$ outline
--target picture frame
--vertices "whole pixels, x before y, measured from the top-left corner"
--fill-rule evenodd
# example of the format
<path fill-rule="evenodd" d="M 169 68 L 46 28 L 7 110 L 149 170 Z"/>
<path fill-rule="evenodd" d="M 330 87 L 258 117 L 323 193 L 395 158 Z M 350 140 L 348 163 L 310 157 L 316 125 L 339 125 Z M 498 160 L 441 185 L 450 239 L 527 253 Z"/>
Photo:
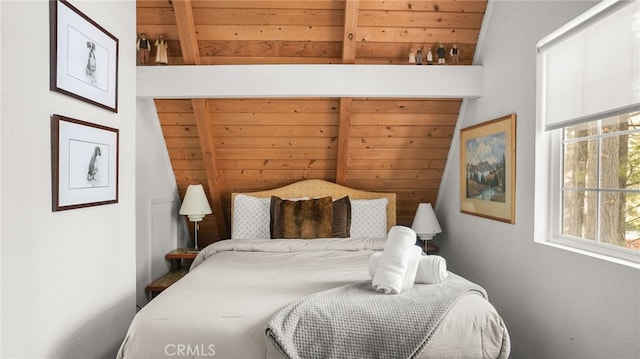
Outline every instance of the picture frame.
<path fill-rule="evenodd" d="M 59 115 L 53 114 L 51 123 L 52 169 L 52 211 L 59 211 L 85 207 L 117 203 L 118 199 L 119 139 L 119 130 Z"/>
<path fill-rule="evenodd" d="M 119 40 L 106 30 L 65 0 L 50 0 L 50 90 L 58 92 L 117 113 L 118 109 L 118 82 Z"/>
<path fill-rule="evenodd" d="M 460 186 L 461 212 L 513 224 L 515 220 L 515 189 L 516 181 L 515 177 L 516 159 L 516 114 L 511 114 L 490 121 L 465 128 L 460 130 Z"/>

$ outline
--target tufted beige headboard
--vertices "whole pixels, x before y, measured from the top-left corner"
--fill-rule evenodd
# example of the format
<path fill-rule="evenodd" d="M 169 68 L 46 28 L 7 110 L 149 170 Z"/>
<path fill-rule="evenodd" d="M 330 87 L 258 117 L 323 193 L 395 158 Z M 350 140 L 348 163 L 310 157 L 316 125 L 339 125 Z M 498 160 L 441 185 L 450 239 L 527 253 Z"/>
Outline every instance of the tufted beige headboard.
<path fill-rule="evenodd" d="M 388 198 L 387 213 L 387 231 L 396 224 L 396 193 L 372 192 L 359 190 L 339 185 L 335 183 L 317 179 L 310 179 L 301 181 L 277 188 L 269 190 L 256 192 L 242 193 L 243 194 L 258 197 L 264 197 L 277 196 L 283 198 L 319 197 L 330 196 L 335 199 L 348 196 L 352 199 L 363 199 Z M 233 223 L 233 204 L 236 193 L 232 193 L 231 202 L 231 223 Z"/>

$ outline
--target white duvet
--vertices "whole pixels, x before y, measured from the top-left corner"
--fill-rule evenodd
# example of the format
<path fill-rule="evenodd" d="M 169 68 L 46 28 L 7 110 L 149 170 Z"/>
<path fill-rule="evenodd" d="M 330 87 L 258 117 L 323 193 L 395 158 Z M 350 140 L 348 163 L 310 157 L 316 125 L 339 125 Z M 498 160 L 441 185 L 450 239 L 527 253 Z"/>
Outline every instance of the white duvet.
<path fill-rule="evenodd" d="M 384 240 L 347 238 L 342 239 L 286 240 L 226 240 L 214 243 L 203 250 L 194 261 L 190 273 L 156 297 L 136 315 L 118 352 L 118 359 L 145 358 L 238 358 L 242 359 L 265 358 L 283 358 L 264 336 L 264 325 L 277 311 L 290 302 L 315 292 L 369 279 L 368 261 L 373 251 L 384 249 Z M 449 313 L 433 338 L 423 352 L 421 358 L 507 358 L 511 349 L 507 330 L 493 306 L 479 295 L 468 295 L 460 300 Z"/>

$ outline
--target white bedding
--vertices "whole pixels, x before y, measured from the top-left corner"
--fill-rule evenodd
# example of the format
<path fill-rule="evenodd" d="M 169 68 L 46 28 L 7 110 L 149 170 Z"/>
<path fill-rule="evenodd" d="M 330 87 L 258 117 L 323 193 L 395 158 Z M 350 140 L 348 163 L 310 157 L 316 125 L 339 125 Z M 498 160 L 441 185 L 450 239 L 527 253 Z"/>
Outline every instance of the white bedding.
<path fill-rule="evenodd" d="M 264 336 L 264 325 L 280 308 L 293 301 L 309 294 L 363 280 L 369 279 L 368 260 L 374 250 L 383 250 L 385 240 L 347 238 L 298 240 L 228 240 L 217 242 L 202 250 L 194 264 L 190 273 L 156 297 L 136 315 L 120 348 L 118 359 L 178 357 L 201 358 L 283 358 Z M 479 295 L 468 295 L 460 300 L 448 314 L 437 333 L 422 353 L 421 358 L 507 358 L 511 348 L 506 328 L 493 306 Z"/>

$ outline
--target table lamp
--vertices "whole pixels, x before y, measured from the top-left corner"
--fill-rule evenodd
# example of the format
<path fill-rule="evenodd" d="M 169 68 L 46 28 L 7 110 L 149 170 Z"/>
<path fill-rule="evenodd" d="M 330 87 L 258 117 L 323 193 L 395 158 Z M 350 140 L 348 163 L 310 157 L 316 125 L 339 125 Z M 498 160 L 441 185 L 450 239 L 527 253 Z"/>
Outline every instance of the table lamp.
<path fill-rule="evenodd" d="M 199 222 L 203 220 L 204 216 L 213 213 L 208 202 L 202 185 L 198 184 L 196 185 L 189 185 L 178 214 L 188 216 L 189 220 L 190 221 L 195 223 L 195 238 L 194 242 L 196 251 L 198 248 L 198 236 Z"/>
<path fill-rule="evenodd" d="M 423 241 L 432 240 L 436 233 L 441 233 L 442 231 L 434 212 L 432 207 L 430 203 L 419 203 L 411 228 L 415 231 L 419 239 Z"/>

